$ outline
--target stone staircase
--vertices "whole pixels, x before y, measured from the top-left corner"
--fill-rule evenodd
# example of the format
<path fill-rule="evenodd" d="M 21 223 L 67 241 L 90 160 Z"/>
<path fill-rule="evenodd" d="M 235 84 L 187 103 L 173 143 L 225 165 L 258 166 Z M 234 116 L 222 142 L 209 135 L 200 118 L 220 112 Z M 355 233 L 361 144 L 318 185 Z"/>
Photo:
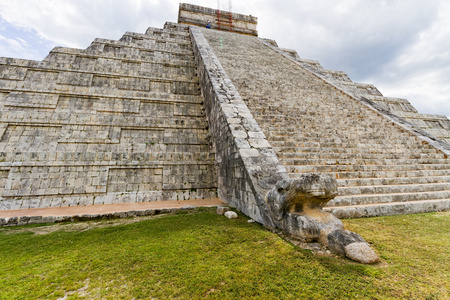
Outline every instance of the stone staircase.
<path fill-rule="evenodd" d="M 164 29 L 149 28 L 145 34 L 126 32 L 120 40 L 97 39 L 86 49 L 54 48 L 43 61 L 34 61 L 0 57 L 0 210 L 113 203 L 217 198 L 214 158 L 207 139 L 208 125 L 205 118 L 188 27 L 167 22 Z"/>
<path fill-rule="evenodd" d="M 257 121 L 290 177 L 295 177 L 302 173 L 317 172 L 328 174 L 337 178 L 339 186 L 339 196 L 329 203 L 327 209 L 342 218 L 423 212 L 450 209 L 450 162 L 446 154 L 357 99 L 340 87 L 345 85 L 367 96 L 382 97 L 375 86 L 351 83 L 345 73 L 329 71 L 324 78 L 312 71 L 313 62 L 308 62 L 309 68 L 302 66 L 295 58 L 289 59 L 276 51 L 259 39 L 247 36 L 202 29 L 203 33 L 228 75 Z M 331 84 L 326 80 L 326 76 L 339 79 L 341 85 Z"/>

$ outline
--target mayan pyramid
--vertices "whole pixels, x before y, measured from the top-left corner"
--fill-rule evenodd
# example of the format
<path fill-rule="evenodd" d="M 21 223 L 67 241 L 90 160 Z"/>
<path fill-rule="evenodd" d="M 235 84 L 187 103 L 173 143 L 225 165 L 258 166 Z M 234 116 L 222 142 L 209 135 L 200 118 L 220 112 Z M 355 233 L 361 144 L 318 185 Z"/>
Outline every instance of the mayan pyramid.
<path fill-rule="evenodd" d="M 257 18 L 188 4 L 181 4 L 178 23 L 167 22 L 163 29 L 149 28 L 144 34 L 126 32 L 120 40 L 95 39 L 87 49 L 54 48 L 43 61 L 0 58 L 0 210 L 171 200 L 177 201 L 218 197 L 258 221 L 265 224 L 264 196 L 279 179 L 310 172 L 327 173 L 338 179 L 339 196 L 329 203 L 327 209 L 339 217 L 356 217 L 450 210 L 450 122 L 445 116 L 420 114 L 407 100 L 383 96 L 373 85 L 352 82 L 344 72 L 324 69 L 317 61 L 301 58 L 295 51 L 279 48 L 275 41 L 257 37 Z M 204 26 L 211 19 L 211 30 Z"/>

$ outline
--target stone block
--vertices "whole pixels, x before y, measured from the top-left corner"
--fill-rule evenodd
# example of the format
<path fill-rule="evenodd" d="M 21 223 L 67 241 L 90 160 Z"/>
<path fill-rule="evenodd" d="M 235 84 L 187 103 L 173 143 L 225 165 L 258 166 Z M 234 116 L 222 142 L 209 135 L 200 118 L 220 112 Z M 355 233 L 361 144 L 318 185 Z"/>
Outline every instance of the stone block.
<path fill-rule="evenodd" d="M 19 217 L 8 217 L 10 218 L 5 218 L 6 222 L 6 225 L 9 226 L 14 226 L 18 224 L 19 222 Z"/>
<path fill-rule="evenodd" d="M 227 212 L 229 211 L 229 207 L 218 206 L 217 209 L 217 214 L 222 215 L 226 214 L 224 213 Z"/>
<path fill-rule="evenodd" d="M 366 242 L 355 242 L 345 246 L 344 251 L 345 251 L 345 255 L 353 260 L 366 264 L 374 264 L 379 262 L 380 261 L 378 257 Z"/>
<path fill-rule="evenodd" d="M 230 211 L 226 211 L 224 214 L 224 216 L 228 218 L 229 219 L 238 219 L 238 216 L 236 212 Z"/>

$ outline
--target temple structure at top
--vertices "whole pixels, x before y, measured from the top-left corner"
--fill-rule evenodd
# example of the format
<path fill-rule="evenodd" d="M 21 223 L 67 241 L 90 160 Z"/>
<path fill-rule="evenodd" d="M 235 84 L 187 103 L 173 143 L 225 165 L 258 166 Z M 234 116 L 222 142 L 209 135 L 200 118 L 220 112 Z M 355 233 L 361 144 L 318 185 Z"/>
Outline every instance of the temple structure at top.
<path fill-rule="evenodd" d="M 249 15 L 238 14 L 236 13 L 194 5 L 184 3 L 180 3 L 179 8 L 178 23 L 205 27 L 209 21 L 212 29 L 227 31 L 246 34 L 256 36 L 258 36 L 257 27 L 257 17 Z"/>

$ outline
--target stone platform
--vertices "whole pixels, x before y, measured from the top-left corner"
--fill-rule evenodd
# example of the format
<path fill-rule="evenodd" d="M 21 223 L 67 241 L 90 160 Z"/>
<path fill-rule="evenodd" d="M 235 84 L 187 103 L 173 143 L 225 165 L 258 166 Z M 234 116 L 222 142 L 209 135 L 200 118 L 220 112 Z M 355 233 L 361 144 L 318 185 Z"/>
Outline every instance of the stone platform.
<path fill-rule="evenodd" d="M 0 211 L 0 226 L 15 226 L 45 223 L 64 222 L 101 219 L 120 218 L 127 217 L 142 216 L 173 212 L 179 210 L 184 210 L 193 209 L 199 207 L 211 207 L 220 206 L 224 204 L 219 198 L 213 199 L 201 199 L 177 201 L 166 201 L 135 203 L 127 203 L 98 205 L 63 207 L 44 208 L 36 209 L 27 209 Z"/>

